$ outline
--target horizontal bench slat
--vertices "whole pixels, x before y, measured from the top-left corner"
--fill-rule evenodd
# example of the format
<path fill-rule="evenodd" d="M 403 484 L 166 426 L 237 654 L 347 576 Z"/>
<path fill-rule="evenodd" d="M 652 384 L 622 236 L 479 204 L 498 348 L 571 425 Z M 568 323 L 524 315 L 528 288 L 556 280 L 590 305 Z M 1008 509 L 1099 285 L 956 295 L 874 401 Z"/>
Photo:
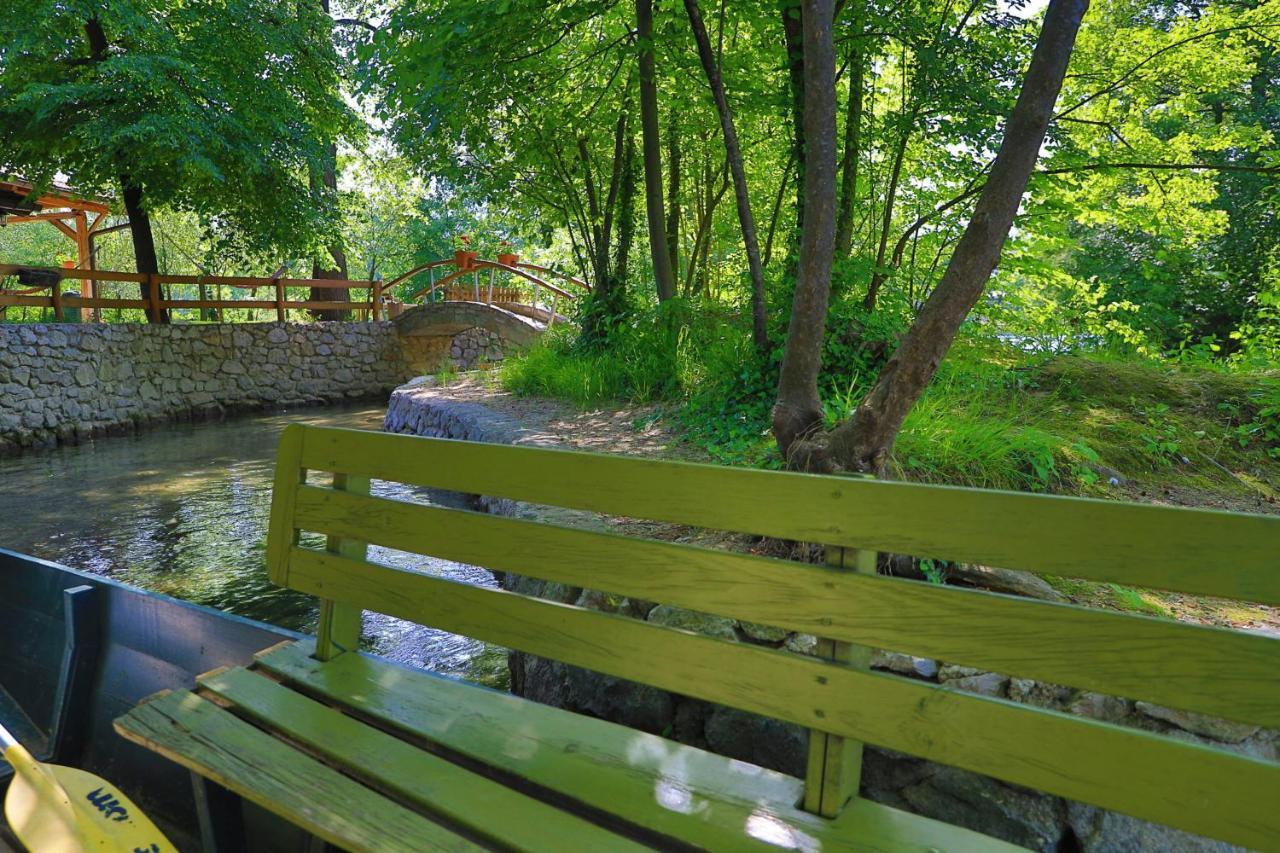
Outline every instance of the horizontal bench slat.
<path fill-rule="evenodd" d="M 299 428 L 302 467 L 626 516 L 804 541 L 989 565 L 1280 605 L 1280 518 L 1106 501 L 755 470 L 325 428 Z"/>
<path fill-rule="evenodd" d="M 233 704 L 237 711 L 340 764 L 350 774 L 365 779 L 500 845 L 513 845 L 520 850 L 558 852 L 568 849 L 593 850 L 643 850 L 648 848 L 422 750 L 293 691 L 261 675 L 237 668 L 199 678 L 199 685 Z M 495 824 L 495 815 L 503 815 L 502 824 Z"/>
<path fill-rule="evenodd" d="M 296 495 L 294 524 L 303 529 L 359 539 L 381 546 L 687 608 L 859 644 L 891 649 L 1264 725 L 1280 729 L 1280 642 L 1263 636 L 1151 618 L 826 569 L 819 566 L 367 496 L 303 485 Z"/>
<path fill-rule="evenodd" d="M 1280 800 L 1280 765 L 1136 731 L 894 677 L 868 673 L 760 647 L 733 643 L 601 612 L 537 600 L 295 547 L 290 560 L 289 584 L 292 588 L 609 674 L 897 750 L 1245 846 L 1264 847 L 1280 833 L 1280 811 L 1258 809 L 1256 803 Z"/>
<path fill-rule="evenodd" d="M 309 656 L 309 644 L 295 643 L 260 654 L 257 665 L 298 687 L 388 726 L 429 739 L 454 752 L 514 774 L 594 808 L 610 811 L 630 821 L 707 850 L 776 849 L 910 853 L 945 850 L 949 853 L 996 853 L 1018 849 L 995 839 L 866 800 L 856 800 L 832 821 L 797 809 L 802 787 L 798 779 L 598 719 L 582 716 L 525 699 L 422 672 L 409 672 L 394 663 L 361 654 L 346 654 L 323 664 Z"/>
<path fill-rule="evenodd" d="M 126 738 L 159 753 L 343 849 L 359 851 L 476 851 L 484 849 L 431 821 L 400 806 L 187 691 L 178 691 L 146 702 L 115 721 L 116 731 Z"/>

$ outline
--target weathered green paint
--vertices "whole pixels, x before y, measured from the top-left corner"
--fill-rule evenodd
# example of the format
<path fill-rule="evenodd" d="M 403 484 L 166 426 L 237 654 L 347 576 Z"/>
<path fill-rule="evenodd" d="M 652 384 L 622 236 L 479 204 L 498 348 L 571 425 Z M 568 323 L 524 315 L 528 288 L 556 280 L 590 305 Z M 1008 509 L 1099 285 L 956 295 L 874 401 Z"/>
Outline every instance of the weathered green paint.
<path fill-rule="evenodd" d="M 782 834 L 803 832 L 825 849 L 905 849 L 904 836 L 944 850 L 970 843 L 966 834 L 855 799 L 861 743 L 871 743 L 1242 845 L 1266 849 L 1280 834 L 1280 765 L 1175 739 L 866 670 L 868 648 L 883 647 L 1271 726 L 1280 725 L 1280 642 L 1261 636 L 880 577 L 874 574 L 875 551 L 960 560 L 1274 604 L 1280 602 L 1280 518 L 715 467 L 307 427 L 286 435 L 268 549 L 273 579 L 353 609 L 365 608 L 808 727 L 814 732 L 804 804 L 832 821 L 800 810 L 797 780 L 747 779 L 722 759 L 602 723 L 346 654 L 322 664 L 295 646 L 262 657 L 261 666 L 328 700 L 600 809 L 696 845 L 731 848 L 751 826 L 739 809 L 759 809 Z M 337 541 L 366 542 L 810 633 L 821 638 L 822 659 L 726 641 L 615 615 L 467 585 L 371 563 L 359 552 L 299 548 L 298 529 L 322 533 Z M 491 495 L 625 516 L 824 543 L 832 565 L 816 566 L 380 499 L 301 483 L 304 469 Z M 698 769 L 698 780 L 655 777 L 654 761 L 671 751 Z M 495 732 L 511 730 L 518 739 L 495 743 Z M 662 800 L 667 780 L 679 809 Z M 770 799 L 751 793 L 769 785 Z"/>
<path fill-rule="evenodd" d="M 340 604 L 329 600 L 322 600 L 317 627 L 316 657 L 320 660 L 329 660 L 344 652 L 357 649 L 361 637 L 363 612 L 360 607 Z M 326 539 L 326 551 L 348 558 L 363 560 L 367 552 L 367 544 L 356 535 L 341 536 L 330 532 Z M 333 474 L 333 493 L 369 496 L 370 478 L 338 473 Z"/>
<path fill-rule="evenodd" d="M 1280 546 L 1280 518 L 1207 510 L 735 468 L 325 428 L 307 428 L 303 467 L 633 517 L 892 553 L 961 561 L 1280 605 L 1280 572 L 1275 570 Z"/>
<path fill-rule="evenodd" d="M 237 714 L 245 715 L 265 727 L 339 765 L 346 774 L 405 799 L 492 842 L 525 850 L 558 853 L 565 850 L 638 850 L 646 848 L 566 812 L 461 767 L 311 699 L 261 675 L 238 668 L 199 678 L 200 686 L 230 703 Z"/>
<path fill-rule="evenodd" d="M 259 658 L 258 665 L 285 681 L 394 730 L 422 737 L 452 752 L 523 779 L 585 805 L 706 850 L 794 849 L 832 851 L 996 853 L 1021 849 L 982 835 L 865 800 L 854 801 L 833 821 L 800 810 L 801 784 L 798 779 L 598 719 L 581 716 L 514 696 L 404 668 L 363 654 L 345 655 L 324 665 L 311 658 L 307 643 L 274 648 Z"/>
<path fill-rule="evenodd" d="M 830 818 L 837 815 L 851 799 L 858 794 L 861 777 L 862 744 L 858 741 L 816 729 L 810 732 L 805 792 L 805 809 Z M 872 649 L 828 637 L 818 637 L 817 657 L 865 671 L 869 670 Z M 875 575 L 877 556 L 875 552 L 861 551 L 834 546 L 826 549 L 825 564 L 836 572 L 854 572 Z"/>
<path fill-rule="evenodd" d="M 397 804 L 189 692 L 179 691 L 148 701 L 114 722 L 119 734 L 196 771 L 275 814 L 285 817 L 323 840 L 352 851 L 467 851 L 483 849 L 445 828 Z"/>
<path fill-rule="evenodd" d="M 292 526 L 293 504 L 297 489 L 306 482 L 307 471 L 301 464 L 304 428 L 301 424 L 289 424 L 282 432 L 278 448 L 269 521 L 269 532 L 267 546 L 267 564 L 269 578 L 278 585 L 285 585 L 287 578 L 287 562 L 289 549 L 298 542 L 298 531 Z"/>
<path fill-rule="evenodd" d="M 1257 807 L 1263 792 L 1280 796 L 1280 765 L 1142 732 L 887 675 L 865 673 L 806 657 L 649 624 L 617 615 L 554 603 L 295 548 L 291 572 L 292 588 L 594 670 L 872 743 L 1181 828 L 1255 847 L 1280 833 L 1280 813 Z"/>
<path fill-rule="evenodd" d="M 294 523 L 308 529 L 363 537 L 378 545 L 727 616 L 873 647 L 884 648 L 1280 728 L 1280 643 L 1265 636 L 1133 615 L 934 585 L 698 547 L 375 498 L 363 498 L 308 486 L 297 491 Z"/>

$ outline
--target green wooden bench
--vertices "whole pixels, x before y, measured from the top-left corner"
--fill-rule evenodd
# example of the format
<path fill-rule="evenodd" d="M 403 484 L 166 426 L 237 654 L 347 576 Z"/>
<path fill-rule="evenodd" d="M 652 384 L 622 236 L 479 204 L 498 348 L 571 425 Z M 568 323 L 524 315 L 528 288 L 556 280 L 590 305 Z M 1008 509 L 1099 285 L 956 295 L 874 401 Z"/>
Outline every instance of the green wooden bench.
<path fill-rule="evenodd" d="M 1280 640 L 1261 635 L 877 576 L 877 551 L 945 559 L 1280 605 L 1280 518 L 709 466 L 291 425 L 280 442 L 267 557 L 273 582 L 321 599 L 317 638 L 264 651 L 251 668 L 214 672 L 199 679 L 197 689 L 156 696 L 116 722 L 118 731 L 333 844 L 355 850 L 469 849 L 475 846 L 562 851 L 627 849 L 1000 850 L 1007 844 L 857 797 L 862 744 L 873 744 L 1248 847 L 1280 849 L 1280 765 L 1191 742 L 868 670 L 870 648 L 889 649 L 1280 729 Z M 623 727 L 388 662 L 356 651 L 363 610 L 375 611 L 810 728 L 807 776 L 801 780 Z M 383 566 L 367 557 L 367 543 L 817 635 L 820 659 Z M 824 544 L 823 566 L 368 496 L 370 478 L 642 519 Z"/>

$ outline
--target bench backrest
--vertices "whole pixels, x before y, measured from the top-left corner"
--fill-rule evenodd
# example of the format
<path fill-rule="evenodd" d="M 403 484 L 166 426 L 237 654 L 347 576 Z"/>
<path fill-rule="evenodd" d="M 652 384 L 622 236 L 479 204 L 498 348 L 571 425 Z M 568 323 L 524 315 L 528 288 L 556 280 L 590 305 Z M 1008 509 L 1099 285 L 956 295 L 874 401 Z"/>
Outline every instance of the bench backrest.
<path fill-rule="evenodd" d="M 811 728 L 805 808 L 832 816 L 857 788 L 860 743 L 870 743 L 1247 846 L 1268 847 L 1280 836 L 1280 764 L 1195 743 L 866 669 L 870 648 L 881 648 L 1271 728 L 1280 728 L 1280 638 L 876 575 L 876 552 L 949 560 L 1280 606 L 1280 518 L 1082 499 L 754 470 L 292 425 L 281 439 L 268 545 L 269 572 L 275 583 L 317 595 L 323 602 L 317 657 L 353 648 L 363 608 Z M 367 560 L 366 543 L 815 635 L 823 659 L 696 634 L 617 615 L 418 574 Z M 369 478 L 627 517 L 824 545 L 826 566 L 368 496 Z M 325 550 L 300 545 L 299 531 L 326 534 Z"/>

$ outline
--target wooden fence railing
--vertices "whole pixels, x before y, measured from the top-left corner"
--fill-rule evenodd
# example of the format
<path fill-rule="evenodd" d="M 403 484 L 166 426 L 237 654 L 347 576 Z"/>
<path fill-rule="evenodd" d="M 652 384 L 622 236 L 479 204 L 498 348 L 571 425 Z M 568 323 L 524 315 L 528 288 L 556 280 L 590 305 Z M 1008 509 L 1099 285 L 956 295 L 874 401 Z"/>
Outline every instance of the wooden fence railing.
<path fill-rule="evenodd" d="M 0 279 L 29 269 L 50 280 L 49 284 L 38 283 L 21 291 L 0 291 L 0 313 L 6 308 L 18 306 L 52 308 L 55 316 L 60 318 L 64 309 L 87 309 L 120 308 L 141 309 L 151 315 L 163 309 L 275 309 L 279 322 L 284 322 L 289 309 L 314 310 L 368 310 L 374 320 L 382 318 L 382 281 L 174 275 L 144 274 L 96 270 L 21 267 L 17 265 L 0 264 Z M 63 293 L 63 282 L 68 279 L 90 280 L 95 283 L 101 281 L 128 282 L 150 285 L 150 299 L 85 296 L 79 293 Z M 271 295 L 270 299 L 249 299 L 165 298 L 161 286 L 173 284 L 229 287 L 256 291 L 265 287 Z M 290 300 L 286 291 L 289 287 L 325 288 L 333 290 L 368 291 L 367 295 L 347 301 Z"/>
<path fill-rule="evenodd" d="M 577 295 L 547 281 L 542 275 L 552 275 L 582 289 L 591 290 L 584 282 L 546 267 L 523 263 L 509 265 L 475 258 L 462 268 L 451 259 L 428 263 L 386 283 L 379 280 L 350 280 L 145 274 L 74 268 L 53 268 L 0 264 L 0 281 L 13 275 L 25 280 L 21 289 L 0 289 L 0 321 L 9 307 L 49 308 L 60 321 L 65 309 L 88 309 L 97 318 L 102 309 L 139 309 L 154 317 L 166 309 L 213 309 L 221 320 L 223 310 L 261 309 L 274 310 L 278 321 L 285 322 L 287 310 L 351 310 L 368 312 L 370 319 L 379 320 L 405 306 L 389 298 L 393 288 L 426 270 L 430 280 L 404 297 L 404 303 L 440 301 L 471 301 L 528 305 L 548 315 L 554 324 L 560 300 L 572 303 Z M 204 287 L 227 287 L 253 291 L 251 298 L 237 299 L 207 298 L 203 292 L 196 298 L 176 298 L 163 292 L 163 285 L 194 285 Z M 289 299 L 288 289 L 301 287 L 346 290 L 352 298 L 348 301 Z M 149 299 L 99 295 L 99 282 L 148 284 Z M 91 283 L 76 293 L 63 290 L 66 279 Z M 437 280 L 434 272 L 437 266 L 455 267 Z M 266 288 L 270 299 L 256 299 L 258 290 Z M 551 298 L 549 310 L 542 306 L 543 293 Z M 499 286 L 499 275 L 507 275 L 510 283 Z M 472 277 L 469 285 L 464 281 L 467 273 Z"/>

